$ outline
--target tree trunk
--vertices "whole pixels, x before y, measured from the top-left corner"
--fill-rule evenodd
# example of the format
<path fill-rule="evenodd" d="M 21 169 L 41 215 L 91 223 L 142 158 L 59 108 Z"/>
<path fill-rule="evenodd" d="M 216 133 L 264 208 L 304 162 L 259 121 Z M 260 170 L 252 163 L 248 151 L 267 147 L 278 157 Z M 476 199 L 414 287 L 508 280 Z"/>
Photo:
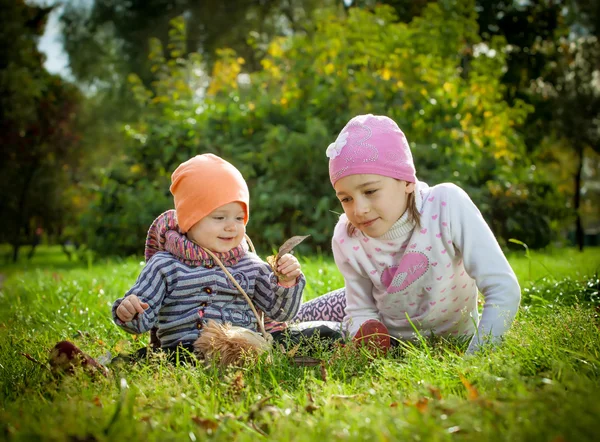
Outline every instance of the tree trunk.
<path fill-rule="evenodd" d="M 12 242 L 13 250 L 12 259 L 13 263 L 16 263 L 18 259 L 18 254 L 20 246 L 20 241 L 19 243 L 18 234 L 21 232 L 17 232 L 17 237 L 13 243 Z"/>
<path fill-rule="evenodd" d="M 575 178 L 575 184 L 574 207 L 576 215 L 576 242 L 580 251 L 583 251 L 584 247 L 584 233 L 580 214 L 581 196 L 580 192 L 581 186 L 583 165 L 584 155 L 584 151 L 583 147 L 579 141 L 576 141 L 576 149 L 579 159 L 579 163 Z"/>
<path fill-rule="evenodd" d="M 17 226 L 27 225 L 28 220 L 25 219 L 25 203 L 33 177 L 38 168 L 37 161 L 28 169 L 18 203 L 17 220 Z M 13 245 L 13 262 L 16 262 L 18 258 L 18 252 L 20 245 L 21 228 L 19 226 L 16 230 Z"/>

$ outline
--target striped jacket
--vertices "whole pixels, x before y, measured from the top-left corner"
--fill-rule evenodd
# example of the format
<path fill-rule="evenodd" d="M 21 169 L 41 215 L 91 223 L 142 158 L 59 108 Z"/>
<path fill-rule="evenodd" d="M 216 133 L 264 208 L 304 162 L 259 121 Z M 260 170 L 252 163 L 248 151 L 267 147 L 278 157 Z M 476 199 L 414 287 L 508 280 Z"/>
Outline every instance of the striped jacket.
<path fill-rule="evenodd" d="M 122 297 L 116 300 L 111 308 L 114 322 L 129 333 L 139 334 L 149 331 L 155 324 L 158 328 L 158 336 L 162 347 L 171 347 L 181 343 L 192 343 L 198 338 L 205 321 L 211 319 L 221 322 L 225 322 L 257 331 L 257 321 L 247 302 L 220 267 L 210 264 L 205 266 L 191 267 L 181 262 L 168 252 L 158 252 L 150 259 L 139 276 L 134 286 Z M 300 276 L 297 284 L 289 288 L 280 286 L 270 267 L 255 254 L 248 252 L 235 264 L 228 267 L 229 271 L 252 300 L 256 308 L 262 310 L 270 317 L 278 321 L 284 321 L 292 319 L 298 311 L 301 303 L 302 293 L 306 283 L 304 276 Z M 136 315 L 132 321 L 124 322 L 117 317 L 116 310 L 124 298 L 133 293 L 142 301 L 149 304 L 149 308 L 141 315 Z"/>

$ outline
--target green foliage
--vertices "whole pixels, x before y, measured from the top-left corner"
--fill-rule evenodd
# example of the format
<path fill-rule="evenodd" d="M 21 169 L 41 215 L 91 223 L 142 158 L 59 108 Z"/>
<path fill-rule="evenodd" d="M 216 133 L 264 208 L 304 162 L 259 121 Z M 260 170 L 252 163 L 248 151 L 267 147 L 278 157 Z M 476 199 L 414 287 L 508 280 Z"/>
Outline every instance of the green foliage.
<path fill-rule="evenodd" d="M 37 39 L 43 32 L 46 20 L 51 8 L 30 7 L 21 1 L 3 1 L 0 22 L 0 98 L 0 144 L 2 151 L 0 191 L 0 216 L 3 220 L 3 228 L 0 234 L 0 243 L 8 242 L 14 246 L 13 258 L 17 258 L 20 244 L 32 242 L 36 228 L 42 228 L 47 233 L 60 237 L 68 224 L 74 224 L 75 214 L 80 207 L 77 200 L 78 193 L 75 185 L 79 161 L 82 155 L 79 145 L 80 133 L 77 124 L 77 109 L 83 97 L 76 88 L 59 77 L 49 74 L 43 66 L 43 58 L 36 46 Z"/>
<path fill-rule="evenodd" d="M 531 108 L 516 100 L 512 106 L 503 101 L 502 70 L 505 64 L 504 41 L 499 36 L 488 43 L 486 54 L 473 54 L 473 48 L 481 44 L 472 0 L 461 0 L 429 4 L 421 15 L 407 24 L 398 22 L 392 7 L 378 6 L 372 12 L 352 7 L 347 15 L 331 9 L 317 10 L 307 31 L 271 40 L 258 71 L 244 72 L 245 60 L 230 49 L 220 51 L 209 76 L 200 54 L 184 55 L 185 29 L 183 19 L 173 20 L 166 52 L 158 40 L 151 40 L 149 61 L 156 80 L 148 89 L 136 75 L 130 76 L 130 83 L 142 109 L 139 120 L 126 126 L 128 141 L 120 165 L 110 172 L 99 193 L 93 213 L 86 221 L 88 242 L 100 253 L 140 253 L 143 242 L 143 232 L 160 211 L 171 207 L 168 193 L 169 175 L 179 163 L 198 153 L 213 152 L 235 164 L 247 179 L 251 192 L 251 219 L 248 230 L 255 243 L 264 250 L 277 246 L 290 235 L 312 234 L 311 242 L 301 245 L 326 250 L 340 209 L 329 183 L 325 150 L 350 117 L 367 112 L 390 115 L 404 130 L 412 146 L 419 177 L 432 184 L 450 180 L 466 188 L 501 238 L 516 237 L 534 247 L 547 246 L 551 236 L 548 222 L 529 223 L 555 196 L 553 185 L 536 175 L 525 157 L 525 146 L 518 130 Z M 547 211 L 550 218 L 560 210 Z M 506 184 L 517 181 L 518 188 Z"/>

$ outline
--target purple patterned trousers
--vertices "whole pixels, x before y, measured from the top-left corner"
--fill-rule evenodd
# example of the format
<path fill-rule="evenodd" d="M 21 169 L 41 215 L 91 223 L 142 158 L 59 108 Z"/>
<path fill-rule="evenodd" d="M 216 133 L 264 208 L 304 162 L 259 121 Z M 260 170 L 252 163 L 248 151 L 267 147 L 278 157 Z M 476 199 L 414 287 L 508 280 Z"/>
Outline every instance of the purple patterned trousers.
<path fill-rule="evenodd" d="M 325 321 L 342 322 L 345 314 L 346 301 L 345 298 L 345 288 L 341 288 L 318 297 L 302 304 L 298 313 L 292 321 L 295 322 L 318 321 Z"/>

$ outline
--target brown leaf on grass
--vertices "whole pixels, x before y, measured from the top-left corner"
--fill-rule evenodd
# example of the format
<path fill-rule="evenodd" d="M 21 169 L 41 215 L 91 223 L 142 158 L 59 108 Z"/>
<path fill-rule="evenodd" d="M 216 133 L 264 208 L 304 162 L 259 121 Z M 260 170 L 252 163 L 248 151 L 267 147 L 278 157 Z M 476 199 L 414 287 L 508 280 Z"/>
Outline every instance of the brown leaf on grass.
<path fill-rule="evenodd" d="M 300 348 L 300 344 L 298 344 L 295 346 L 286 353 L 287 356 L 293 358 L 296 354 L 299 348 Z"/>
<path fill-rule="evenodd" d="M 312 395 L 309 391 L 308 394 L 307 393 L 309 403 L 306 405 L 305 410 L 306 411 L 311 414 L 315 411 L 319 409 L 319 405 L 318 407 L 314 402 Z"/>
<path fill-rule="evenodd" d="M 243 373 L 242 371 L 238 370 L 235 374 L 234 378 L 230 381 L 230 387 L 233 394 L 237 396 L 238 395 L 243 391 L 245 387 L 245 383 Z"/>
<path fill-rule="evenodd" d="M 398 406 L 398 402 L 394 402 L 390 404 L 390 408 L 397 408 Z"/>
<path fill-rule="evenodd" d="M 414 406 L 419 412 L 423 413 L 427 410 L 429 401 L 427 398 L 423 397 L 417 400 L 417 402 L 413 403 L 409 401 L 403 401 L 404 405 L 409 406 Z"/>
<path fill-rule="evenodd" d="M 354 399 L 360 396 L 358 394 L 350 395 L 339 395 L 333 394 L 335 395 L 331 395 L 331 399 L 338 399 L 342 400 L 349 399 Z"/>
<path fill-rule="evenodd" d="M 314 366 L 319 365 L 323 362 L 322 360 L 310 357 L 293 357 L 292 360 L 296 365 L 303 366 Z"/>
<path fill-rule="evenodd" d="M 320 372 L 323 382 L 327 382 L 327 373 L 325 363 L 326 362 L 322 361 L 320 363 Z"/>
<path fill-rule="evenodd" d="M 201 417 L 194 416 L 193 418 L 192 416 L 192 421 L 197 425 L 204 430 L 208 432 L 213 432 L 218 428 L 219 424 L 219 422 L 215 420 L 211 419 L 199 418 Z"/>
<path fill-rule="evenodd" d="M 469 400 L 475 400 L 479 398 L 479 394 L 476 388 L 461 374 L 459 374 L 461 381 L 465 387 L 467 391 Z"/>
<path fill-rule="evenodd" d="M 70 374 L 74 374 L 77 367 L 81 367 L 87 372 L 94 375 L 98 373 L 105 377 L 108 377 L 108 369 L 82 351 L 74 344 L 68 341 L 61 341 L 54 346 L 50 352 L 49 363 L 53 372 L 64 372 Z"/>
<path fill-rule="evenodd" d="M 429 390 L 434 399 L 439 400 L 443 399 L 441 393 L 439 389 L 431 386 L 429 386 Z"/>
<path fill-rule="evenodd" d="M 422 397 L 414 404 L 417 409 L 422 413 L 423 413 L 427 410 L 429 401 L 427 398 L 423 397 Z"/>

